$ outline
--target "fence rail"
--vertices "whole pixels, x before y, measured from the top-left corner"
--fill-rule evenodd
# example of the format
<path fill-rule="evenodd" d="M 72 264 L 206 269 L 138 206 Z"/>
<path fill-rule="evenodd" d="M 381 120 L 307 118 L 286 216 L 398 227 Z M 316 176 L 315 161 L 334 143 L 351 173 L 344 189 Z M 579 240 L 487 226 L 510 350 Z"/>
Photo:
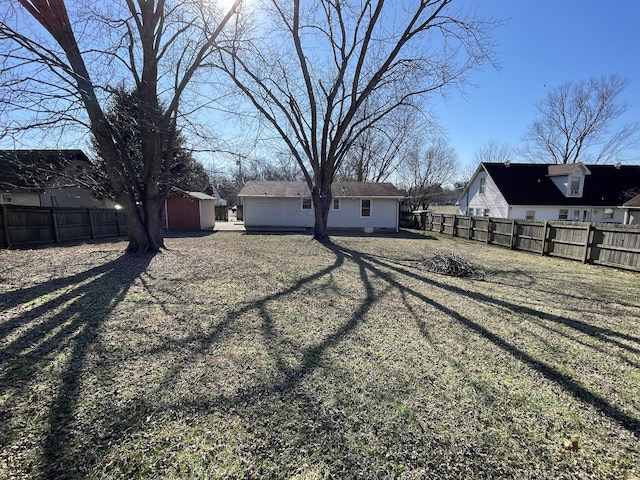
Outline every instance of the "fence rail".
<path fill-rule="evenodd" d="M 122 213 L 114 209 L 86 208 L 64 208 L 9 205 L 2 205 L 0 209 L 0 248 L 8 248 L 33 244 L 55 243 L 75 240 L 92 239 L 124 235 L 127 231 L 126 224 Z"/>
<path fill-rule="evenodd" d="M 447 214 L 429 214 L 417 225 L 423 229 L 504 247 L 589 263 L 631 270 L 640 271 L 640 225 L 603 224 L 563 221 L 533 221 L 484 217 L 478 217 Z"/>

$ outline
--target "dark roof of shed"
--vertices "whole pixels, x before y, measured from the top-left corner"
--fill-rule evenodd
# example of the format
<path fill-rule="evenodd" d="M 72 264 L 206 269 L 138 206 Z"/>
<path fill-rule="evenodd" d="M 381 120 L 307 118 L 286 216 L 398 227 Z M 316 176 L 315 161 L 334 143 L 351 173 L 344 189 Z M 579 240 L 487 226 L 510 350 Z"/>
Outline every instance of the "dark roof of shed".
<path fill-rule="evenodd" d="M 310 190 L 305 182 L 266 181 L 248 181 L 238 195 L 246 197 L 257 196 L 284 197 L 295 197 L 310 196 Z M 352 182 L 335 182 L 332 186 L 332 193 L 334 197 L 387 197 L 400 198 L 405 197 L 403 193 L 390 183 Z"/>
<path fill-rule="evenodd" d="M 32 190 L 39 189 L 59 172 L 72 160 L 78 160 L 89 163 L 88 158 L 81 150 L 0 150 L 0 189 L 11 190 L 19 189 Z"/>
<path fill-rule="evenodd" d="M 583 196 L 579 198 L 567 197 L 558 189 L 549 176 L 549 164 L 488 163 L 481 164 L 493 180 L 509 205 L 585 205 L 602 206 L 621 205 L 626 201 L 629 192 L 640 188 L 640 166 L 590 165 L 584 165 L 592 173 L 586 176 L 584 181 Z"/>

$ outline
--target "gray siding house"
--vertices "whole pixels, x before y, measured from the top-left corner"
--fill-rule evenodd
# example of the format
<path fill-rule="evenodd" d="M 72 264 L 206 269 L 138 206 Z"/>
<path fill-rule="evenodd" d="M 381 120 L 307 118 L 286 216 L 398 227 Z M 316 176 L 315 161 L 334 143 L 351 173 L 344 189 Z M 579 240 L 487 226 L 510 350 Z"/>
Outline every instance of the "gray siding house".
<path fill-rule="evenodd" d="M 314 209 L 310 191 L 305 182 L 261 181 L 249 181 L 238 194 L 243 206 L 244 223 L 246 230 L 301 230 L 312 229 L 314 225 Z M 398 231 L 399 221 L 399 202 L 404 198 L 404 194 L 390 183 L 339 182 L 332 185 L 333 202 L 328 217 L 328 229 L 354 229 L 367 232 L 380 231 Z"/>

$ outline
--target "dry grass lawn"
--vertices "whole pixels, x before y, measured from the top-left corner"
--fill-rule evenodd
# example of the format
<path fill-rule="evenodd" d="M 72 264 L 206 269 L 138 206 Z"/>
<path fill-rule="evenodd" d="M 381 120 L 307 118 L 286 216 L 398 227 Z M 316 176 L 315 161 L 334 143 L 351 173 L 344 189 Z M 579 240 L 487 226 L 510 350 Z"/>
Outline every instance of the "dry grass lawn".
<path fill-rule="evenodd" d="M 459 478 L 640 479 L 640 275 L 632 273 L 533 255 L 434 234 L 405 233 L 397 236 L 337 236 L 329 247 L 301 235 L 249 235 L 227 232 L 167 240 L 168 251 L 150 258 L 123 256 L 123 241 L 0 252 L 0 478 L 364 478 Z M 433 274 L 420 265 L 437 251 L 454 253 L 491 272 L 484 281 Z"/>

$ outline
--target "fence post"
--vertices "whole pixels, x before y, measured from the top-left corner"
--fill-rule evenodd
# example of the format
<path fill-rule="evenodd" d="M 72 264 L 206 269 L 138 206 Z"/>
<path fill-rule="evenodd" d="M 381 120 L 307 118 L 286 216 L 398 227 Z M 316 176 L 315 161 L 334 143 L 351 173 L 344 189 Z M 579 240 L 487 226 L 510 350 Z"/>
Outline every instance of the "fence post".
<path fill-rule="evenodd" d="M 540 254 L 544 256 L 546 252 L 547 243 L 547 239 L 549 228 L 549 222 L 545 220 L 544 225 L 542 238 L 541 245 L 541 250 Z"/>
<path fill-rule="evenodd" d="M 51 207 L 52 220 L 53 224 L 53 230 L 55 241 L 55 243 L 59 243 L 59 236 L 57 218 L 56 211 L 54 207 Z"/>
<path fill-rule="evenodd" d="M 91 230 L 92 239 L 96 239 L 94 222 L 93 216 L 93 212 L 91 208 L 88 208 L 87 210 L 89 217 L 90 226 Z"/>
<path fill-rule="evenodd" d="M 588 223 L 586 228 L 585 247 L 584 249 L 582 262 L 586 264 L 589 257 L 589 250 L 591 246 L 591 242 L 592 224 Z"/>
<path fill-rule="evenodd" d="M 8 248 L 12 247 L 11 246 L 10 237 L 8 223 L 7 212 L 7 208 L 5 204 L 2 204 L 2 212 L 3 222 L 4 234 L 7 247 Z"/>
<path fill-rule="evenodd" d="M 515 244 L 515 240 L 516 224 L 516 219 L 512 220 L 511 232 L 510 243 L 510 249 L 513 249 Z"/>
<path fill-rule="evenodd" d="M 117 225 L 118 236 L 121 236 L 122 234 L 122 230 L 121 226 L 120 217 L 118 210 L 115 210 L 116 223 Z"/>
<path fill-rule="evenodd" d="M 492 218 L 488 217 L 487 222 L 486 242 L 488 244 L 490 244 L 491 224 L 491 219 Z"/>
<path fill-rule="evenodd" d="M 457 216 L 458 215 L 454 214 L 453 217 L 452 236 L 455 237 L 457 236 Z"/>
<path fill-rule="evenodd" d="M 471 240 L 473 236 L 474 223 L 474 219 L 471 215 L 467 218 L 469 218 L 468 227 L 468 240 Z"/>

